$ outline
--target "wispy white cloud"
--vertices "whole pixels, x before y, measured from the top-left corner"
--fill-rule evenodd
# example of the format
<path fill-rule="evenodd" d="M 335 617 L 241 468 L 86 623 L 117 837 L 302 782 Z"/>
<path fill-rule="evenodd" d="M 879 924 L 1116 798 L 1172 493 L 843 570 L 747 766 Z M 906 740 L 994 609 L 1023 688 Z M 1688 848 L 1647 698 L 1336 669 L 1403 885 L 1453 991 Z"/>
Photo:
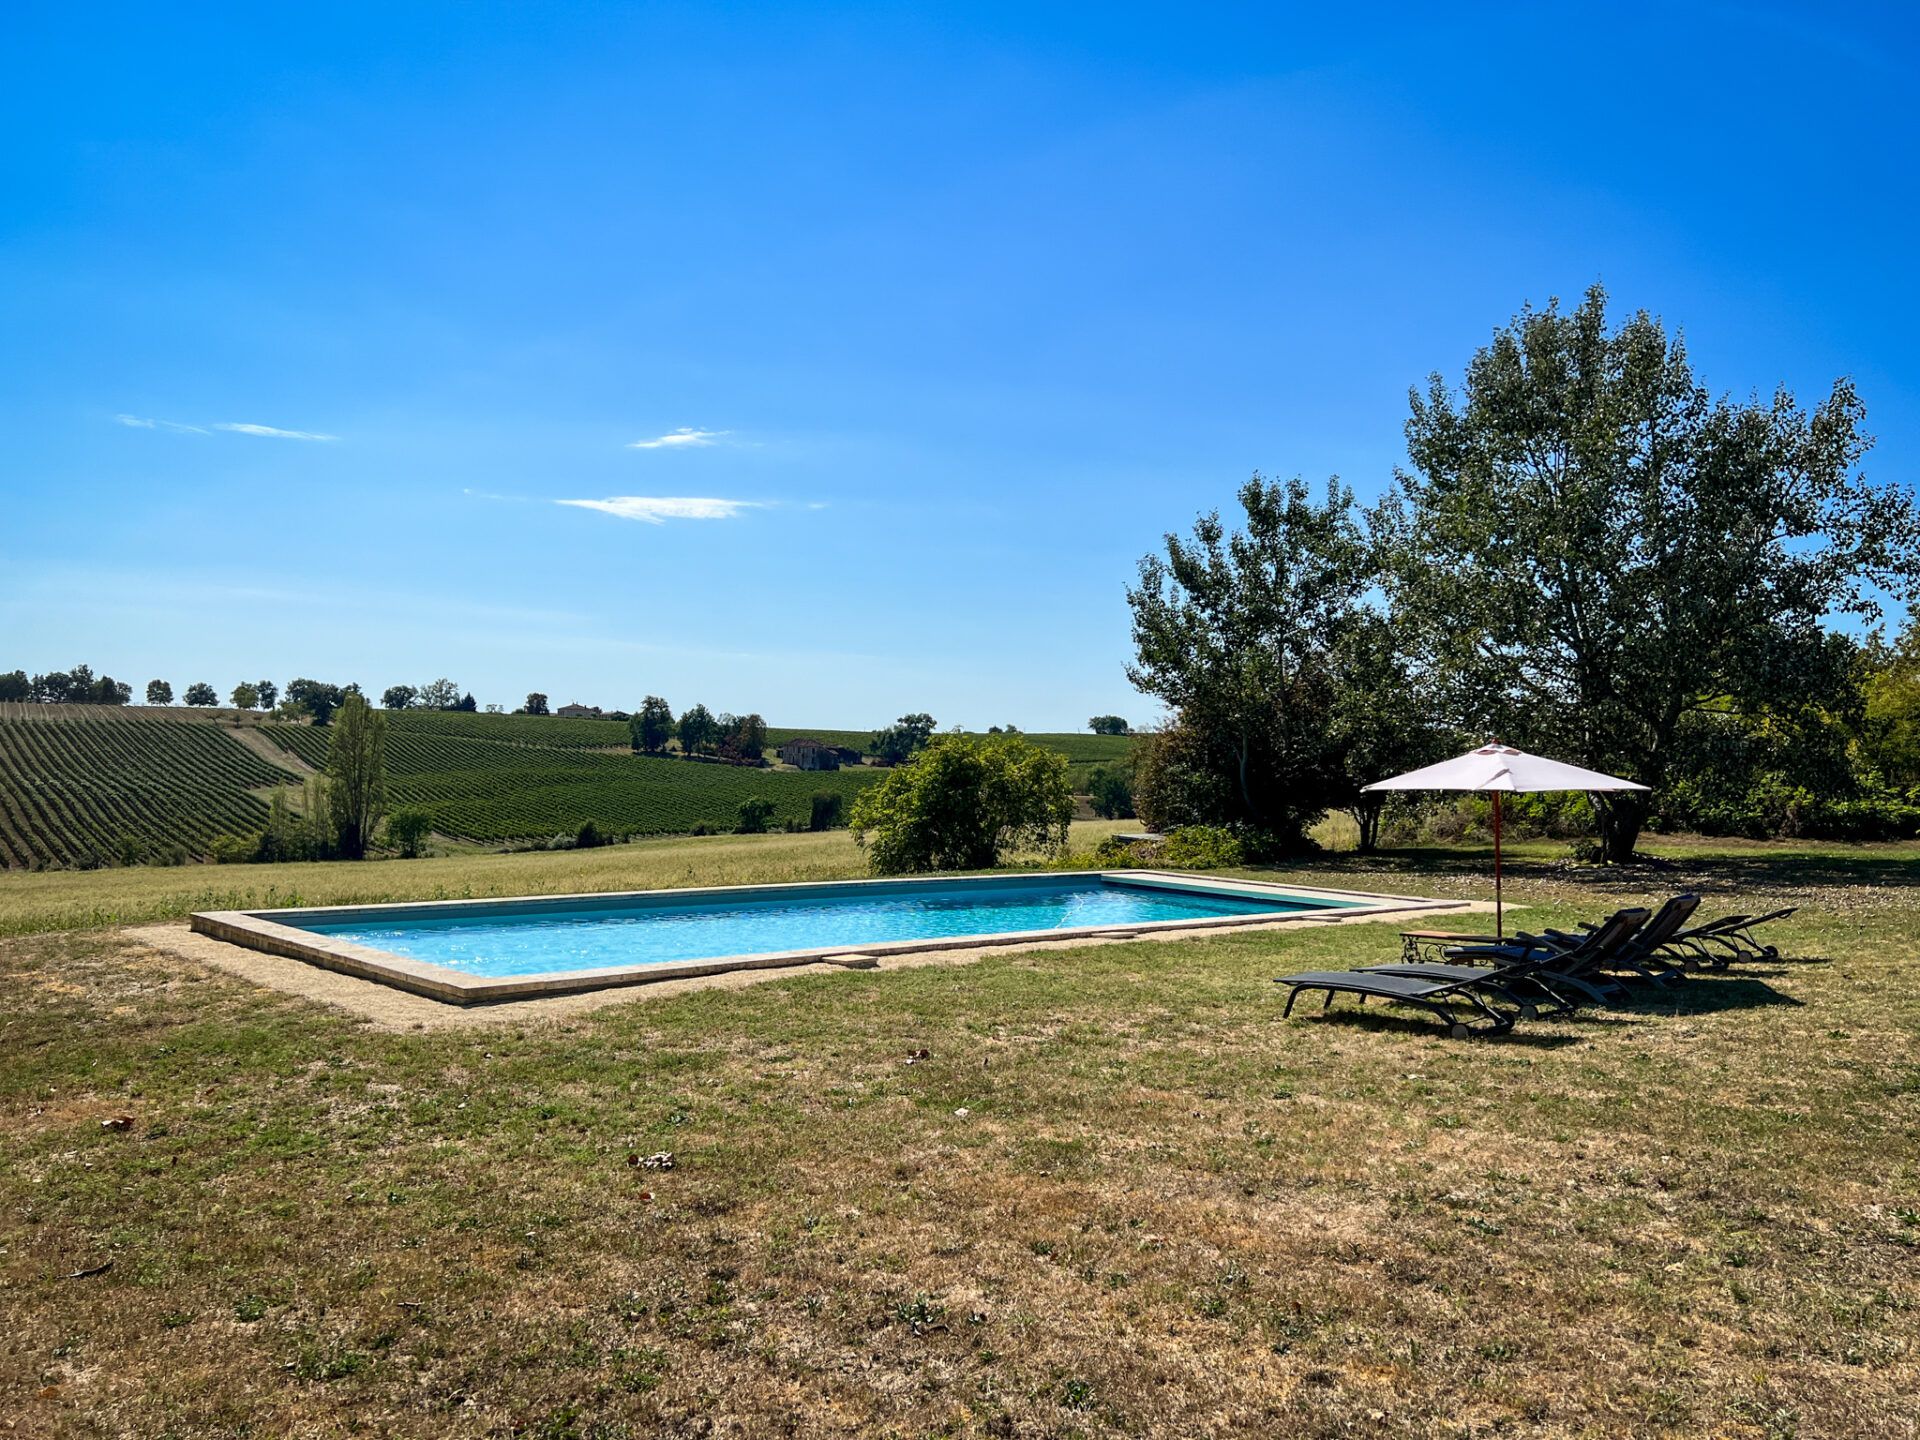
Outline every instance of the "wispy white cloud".
<path fill-rule="evenodd" d="M 214 429 L 229 432 L 261 437 L 323 442 L 332 441 L 339 438 L 333 435 L 286 429 L 256 424 L 233 422 L 222 422 L 214 425 Z"/>
<path fill-rule="evenodd" d="M 116 423 L 129 428 L 146 429 L 162 429 L 182 433 L 205 434 L 210 433 L 202 427 L 167 420 L 143 417 L 123 413 L 114 416 Z"/>
<path fill-rule="evenodd" d="M 630 442 L 628 448 L 647 450 L 666 448 L 694 448 L 710 446 L 731 432 L 682 427 L 667 434 L 654 438 Z"/>
<path fill-rule="evenodd" d="M 718 498 L 617 496 L 604 499 L 559 499 L 555 504 L 598 511 L 619 518 L 659 525 L 669 520 L 722 520 L 736 517 L 744 510 L 764 507 L 762 502 Z"/>

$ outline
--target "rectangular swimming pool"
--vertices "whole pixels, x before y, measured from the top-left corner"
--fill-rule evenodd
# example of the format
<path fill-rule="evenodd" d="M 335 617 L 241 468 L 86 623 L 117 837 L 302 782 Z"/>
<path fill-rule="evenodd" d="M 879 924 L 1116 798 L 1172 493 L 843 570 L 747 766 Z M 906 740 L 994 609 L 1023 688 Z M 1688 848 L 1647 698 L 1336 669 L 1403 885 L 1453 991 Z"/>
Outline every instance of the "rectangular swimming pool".
<path fill-rule="evenodd" d="M 727 969 L 803 963 L 839 957 L 1108 934 L 1144 932 L 1429 908 L 1442 902 L 1156 872 L 1125 871 L 923 880 L 866 881 L 250 912 L 210 912 L 192 917 L 196 931 L 463 1003 L 634 983 Z"/>

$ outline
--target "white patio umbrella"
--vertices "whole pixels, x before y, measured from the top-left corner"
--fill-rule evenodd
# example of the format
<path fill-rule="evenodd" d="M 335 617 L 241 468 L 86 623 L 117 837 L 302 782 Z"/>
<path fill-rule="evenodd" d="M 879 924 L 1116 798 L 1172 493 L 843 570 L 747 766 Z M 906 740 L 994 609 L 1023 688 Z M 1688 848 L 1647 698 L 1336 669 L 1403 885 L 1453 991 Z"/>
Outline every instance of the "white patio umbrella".
<path fill-rule="evenodd" d="M 1496 935 L 1504 935 L 1501 889 L 1501 842 L 1502 796 L 1506 793 L 1531 792 L 1648 790 L 1645 785 L 1526 753 L 1495 742 L 1450 760 L 1364 786 L 1366 792 L 1397 790 L 1453 790 L 1491 793 L 1493 800 L 1494 873 L 1496 896 Z"/>

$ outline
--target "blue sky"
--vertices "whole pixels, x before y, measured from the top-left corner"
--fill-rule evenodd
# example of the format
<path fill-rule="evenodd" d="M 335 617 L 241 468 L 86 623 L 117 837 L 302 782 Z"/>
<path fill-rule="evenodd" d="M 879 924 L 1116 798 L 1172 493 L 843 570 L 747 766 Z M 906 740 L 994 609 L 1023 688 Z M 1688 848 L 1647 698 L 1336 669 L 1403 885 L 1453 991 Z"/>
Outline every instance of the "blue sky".
<path fill-rule="evenodd" d="M 1590 7 L 703 7 L 547 4 L 311 8 L 11 5 L 0 50 L 0 532 L 0 668 L 91 664 L 126 680 L 355 679 L 371 689 L 449 674 L 485 701 L 516 705 L 527 692 L 628 707 L 649 691 L 795 725 L 866 726 L 924 708 L 946 723 L 1077 729 L 1092 712 L 1152 713 L 1127 685 L 1125 586 L 1141 553 L 1231 495 L 1248 473 L 1338 475 L 1371 498 L 1401 458 L 1407 389 L 1435 369 L 1452 374 L 1522 302 L 1577 296 L 1591 281 L 1683 328 L 1702 378 L 1736 395 L 1785 383 L 1810 402 L 1849 373 L 1869 405 L 1870 476 L 1912 482 L 1920 439 L 1917 34 L 1899 10 L 1780 6 Z"/>

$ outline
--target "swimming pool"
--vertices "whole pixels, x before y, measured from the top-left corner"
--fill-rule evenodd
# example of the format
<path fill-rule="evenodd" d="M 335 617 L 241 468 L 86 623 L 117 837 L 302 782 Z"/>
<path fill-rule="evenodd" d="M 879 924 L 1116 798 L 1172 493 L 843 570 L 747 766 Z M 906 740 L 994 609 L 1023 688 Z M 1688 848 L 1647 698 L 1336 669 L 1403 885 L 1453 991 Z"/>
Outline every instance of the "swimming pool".
<path fill-rule="evenodd" d="M 922 880 L 885 880 L 246 912 L 208 912 L 192 917 L 195 930 L 463 1004 L 747 968 L 954 947 L 1248 924 L 1426 908 L 1443 902 L 1156 872 L 1125 871 Z"/>

